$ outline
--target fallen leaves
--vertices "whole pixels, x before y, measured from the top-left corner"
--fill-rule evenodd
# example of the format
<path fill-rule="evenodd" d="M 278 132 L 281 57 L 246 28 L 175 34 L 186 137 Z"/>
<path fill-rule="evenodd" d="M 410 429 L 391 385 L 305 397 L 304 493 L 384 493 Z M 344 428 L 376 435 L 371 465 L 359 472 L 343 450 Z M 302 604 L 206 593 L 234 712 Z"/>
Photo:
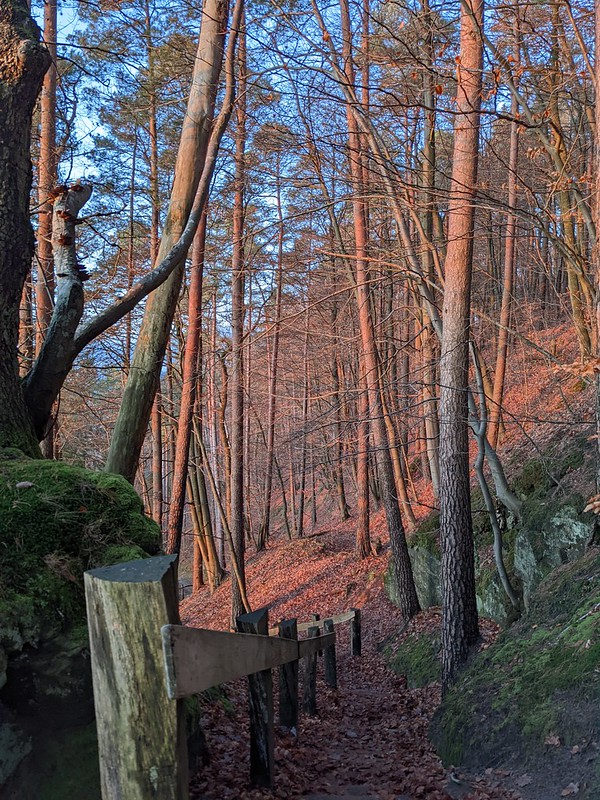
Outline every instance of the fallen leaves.
<path fill-rule="evenodd" d="M 227 686 L 227 709 L 215 701 L 204 705 L 203 725 L 211 755 L 211 764 L 194 777 L 190 790 L 191 800 L 294 800 L 315 794 L 350 794 L 351 787 L 368 786 L 372 790 L 364 793 L 379 798 L 418 800 L 452 800 L 454 787 L 470 800 L 507 800 L 515 796 L 484 776 L 475 784 L 455 783 L 435 753 L 428 739 L 428 724 L 441 698 L 438 685 L 409 691 L 405 678 L 389 671 L 378 649 L 383 641 L 395 642 L 399 625 L 398 611 L 385 597 L 380 579 L 372 579 L 384 571 L 389 550 L 379 519 L 374 519 L 374 528 L 385 543 L 382 553 L 359 562 L 354 557 L 354 531 L 342 528 L 281 546 L 271 544 L 267 553 L 251 557 L 246 568 L 252 607 L 270 606 L 271 623 L 294 616 L 303 621 L 316 612 L 325 618 L 359 604 L 362 608 L 363 656 L 351 658 L 348 626 L 341 626 L 337 645 L 339 690 L 328 689 L 319 676 L 317 694 L 319 718 L 301 716 L 296 737 L 276 728 L 275 737 L 276 778 L 273 792 L 249 787 L 249 745 L 246 682 L 242 680 Z M 211 596 L 206 589 L 183 603 L 182 614 L 187 624 L 224 629 L 228 623 L 229 601 L 227 584 Z M 440 609 L 431 609 L 413 619 L 404 634 L 440 626 Z M 485 640 L 493 639 L 499 627 L 484 621 L 482 627 Z M 347 586 L 352 586 L 350 597 L 346 597 Z"/>

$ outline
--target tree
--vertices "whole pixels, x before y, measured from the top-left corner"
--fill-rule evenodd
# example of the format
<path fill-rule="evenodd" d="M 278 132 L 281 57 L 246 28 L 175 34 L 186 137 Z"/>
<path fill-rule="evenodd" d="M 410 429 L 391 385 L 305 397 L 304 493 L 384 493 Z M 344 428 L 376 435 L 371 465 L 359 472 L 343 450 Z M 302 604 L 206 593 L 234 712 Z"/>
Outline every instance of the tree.
<path fill-rule="evenodd" d="M 470 499 L 470 482 L 468 432 L 468 408 L 470 305 L 474 226 L 474 202 L 477 172 L 481 94 L 483 2 L 479 0 L 465 0 L 461 7 L 460 55 L 457 59 L 457 86 L 452 175 L 448 213 L 448 243 L 446 257 L 440 371 L 440 528 L 442 554 L 442 620 L 443 686 L 447 687 L 466 658 L 470 647 L 478 637 L 478 620 L 475 594 L 474 553 Z"/>
<path fill-rule="evenodd" d="M 39 449 L 30 416 L 26 407 L 19 375 L 17 352 L 19 321 L 19 306 L 24 284 L 32 264 L 34 241 L 29 216 L 29 201 L 32 172 L 30 153 L 31 122 L 34 107 L 44 75 L 50 63 L 50 56 L 39 40 L 39 30 L 31 18 L 26 3 L 13 0 L 0 0 L 0 143 L 2 155 L 0 161 L 0 446 L 20 447 L 28 455 L 39 455 Z"/>

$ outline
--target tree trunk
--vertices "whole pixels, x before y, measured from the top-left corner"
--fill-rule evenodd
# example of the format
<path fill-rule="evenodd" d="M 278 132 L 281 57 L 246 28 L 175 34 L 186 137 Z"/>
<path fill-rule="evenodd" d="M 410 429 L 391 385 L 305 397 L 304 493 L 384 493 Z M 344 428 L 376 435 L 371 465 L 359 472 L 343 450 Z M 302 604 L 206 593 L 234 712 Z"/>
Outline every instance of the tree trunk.
<path fill-rule="evenodd" d="M 356 297 L 362 346 L 362 354 L 369 400 L 369 414 L 372 426 L 381 491 L 392 551 L 393 572 L 397 586 L 401 609 L 406 621 L 419 612 L 420 606 L 416 592 L 404 529 L 400 512 L 383 413 L 380 387 L 378 359 L 370 303 L 367 263 L 367 240 L 366 223 L 362 198 L 362 172 L 360 160 L 361 144 L 351 106 L 346 105 L 349 140 L 349 157 L 353 190 L 352 206 L 356 249 Z M 354 87 L 350 17 L 347 0 L 340 0 L 342 24 L 344 69 L 348 84 Z"/>
<path fill-rule="evenodd" d="M 230 388 L 231 398 L 230 438 L 231 450 L 231 495 L 230 528 L 241 579 L 245 580 L 244 570 L 245 550 L 244 511 L 244 433 L 245 413 L 244 390 L 244 317 L 245 261 L 244 202 L 246 130 L 246 70 L 245 31 L 241 30 L 238 60 L 239 101 L 236 109 L 235 156 L 235 188 L 233 212 L 233 241 L 231 302 L 232 308 L 232 335 Z M 233 626 L 237 617 L 245 612 L 238 583 L 232 580 L 232 601 L 231 618 Z"/>
<path fill-rule="evenodd" d="M 474 204 L 477 170 L 481 93 L 483 1 L 466 0 L 461 10 L 460 56 L 457 60 L 457 88 L 453 162 L 448 214 L 448 244 L 446 258 L 440 372 L 440 525 L 442 551 L 442 631 L 443 689 L 447 689 L 466 658 L 470 647 L 478 638 L 478 620 L 475 594 L 474 551 L 471 514 L 468 433 L 468 384 L 471 280 L 473 248 Z"/>
<path fill-rule="evenodd" d="M 0 193 L 2 200 L 0 207 L 0 446 L 18 447 L 28 454 L 39 457 L 40 451 L 24 401 L 19 375 L 17 351 L 19 323 L 19 310 L 23 289 L 33 258 L 34 242 L 29 213 L 29 202 L 32 174 L 30 155 L 30 142 L 32 114 L 44 75 L 50 63 L 49 53 L 39 44 L 39 30 L 29 15 L 26 5 L 6 0 L 0 0 L 0 152 Z"/>
<path fill-rule="evenodd" d="M 196 401 L 198 383 L 201 379 L 199 375 L 199 359 L 202 313 L 202 292 L 204 268 L 204 253 L 206 234 L 207 212 L 205 208 L 195 239 L 193 252 L 188 302 L 188 316 L 189 322 L 184 352 L 180 409 L 178 423 L 171 498 L 167 526 L 167 541 L 165 551 L 168 555 L 180 551 L 185 502 L 193 412 Z"/>
<path fill-rule="evenodd" d="M 162 260 L 180 238 L 191 210 L 205 162 L 219 82 L 228 17 L 228 0 L 209 0 L 202 8 L 202 21 L 191 89 L 180 141 L 169 208 L 159 249 L 158 262 Z M 118 418 L 113 434 L 105 470 L 124 475 L 129 481 L 133 480 L 143 441 L 145 437 L 153 401 L 180 290 L 184 266 L 183 260 L 160 287 L 149 296 Z"/>

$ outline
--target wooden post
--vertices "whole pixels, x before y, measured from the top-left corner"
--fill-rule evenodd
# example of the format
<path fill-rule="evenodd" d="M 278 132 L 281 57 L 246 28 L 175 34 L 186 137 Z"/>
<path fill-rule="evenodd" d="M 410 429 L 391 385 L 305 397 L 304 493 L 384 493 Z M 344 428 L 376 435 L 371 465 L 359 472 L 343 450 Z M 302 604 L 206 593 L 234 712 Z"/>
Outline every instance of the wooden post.
<path fill-rule="evenodd" d="M 309 716 L 317 716 L 316 689 L 317 661 L 317 653 L 315 652 L 305 657 L 304 662 L 304 678 L 303 709 Z M 320 628 L 316 626 L 308 628 L 308 637 L 310 638 L 319 636 Z"/>
<path fill-rule="evenodd" d="M 272 675 L 270 668 L 248 676 L 250 719 L 250 768 L 252 785 L 273 789 L 274 781 L 274 721 Z M 268 636 L 268 608 L 263 608 L 251 613 L 238 616 L 235 621 L 239 632 L 259 634 Z"/>
<path fill-rule="evenodd" d="M 177 586 L 177 556 L 163 556 L 119 564 L 86 572 L 84 577 L 88 619 L 100 764 L 102 800 L 121 798 L 132 800 L 188 800 L 188 772 L 184 714 L 181 701 L 170 700 L 167 695 L 161 633 L 162 625 L 178 623 Z"/>
<path fill-rule="evenodd" d="M 324 649 L 324 677 L 326 685 L 337 689 L 337 678 L 336 655 L 335 643 L 334 643 Z M 324 633 L 334 633 L 334 624 L 333 620 L 329 619 L 324 621 L 323 625 L 324 629 Z"/>
<path fill-rule="evenodd" d="M 361 656 L 361 614 L 360 609 L 355 608 L 351 610 L 354 612 L 354 616 L 351 622 L 351 651 L 353 656 Z"/>
<path fill-rule="evenodd" d="M 279 725 L 297 732 L 298 725 L 298 660 L 280 666 L 279 672 Z M 296 619 L 281 621 L 278 627 L 279 637 L 296 640 L 298 636 Z"/>
<path fill-rule="evenodd" d="M 319 622 L 320 620 L 320 615 L 321 614 L 315 613 L 311 615 L 311 621 L 315 622 Z M 317 636 L 321 634 L 321 630 L 320 626 L 317 626 Z M 319 649 L 318 653 L 319 657 L 323 655 L 323 651 Z"/>

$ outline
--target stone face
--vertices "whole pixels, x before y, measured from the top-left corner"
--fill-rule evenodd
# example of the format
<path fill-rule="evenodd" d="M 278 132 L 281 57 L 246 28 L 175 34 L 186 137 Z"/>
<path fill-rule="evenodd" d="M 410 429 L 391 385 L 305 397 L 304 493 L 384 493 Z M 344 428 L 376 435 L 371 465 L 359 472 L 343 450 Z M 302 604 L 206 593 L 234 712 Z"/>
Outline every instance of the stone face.
<path fill-rule="evenodd" d="M 2 786 L 23 760 L 32 751 L 32 742 L 31 737 L 24 732 L 19 726 L 9 722 L 2 721 L 2 717 L 6 717 L 6 713 L 0 707 L 0 786 Z"/>
<path fill-rule="evenodd" d="M 537 530 L 530 527 L 523 528 L 517 535 L 514 556 L 514 568 L 523 585 L 523 596 L 525 607 L 529 608 L 532 594 L 544 577 L 557 567 L 575 560 L 583 555 L 593 532 L 593 520 L 584 518 L 572 505 L 566 505 L 561 507 L 547 519 L 542 521 Z"/>
<path fill-rule="evenodd" d="M 479 588 L 476 595 L 478 612 L 480 616 L 489 618 L 503 625 L 508 623 L 509 617 L 507 610 L 506 594 L 496 573 L 492 578 L 486 582 L 485 588 Z"/>
<path fill-rule="evenodd" d="M 11 660 L 7 672 L 7 681 L 2 694 L 2 701 L 18 714 L 25 717 L 38 716 L 52 720 L 52 725 L 55 730 L 89 723 L 93 718 L 93 702 L 91 676 L 87 643 L 75 642 L 68 636 L 62 634 L 34 648 L 28 647 Z"/>
<path fill-rule="evenodd" d="M 97 753 L 89 735 L 85 750 L 73 758 L 81 733 L 93 721 L 93 702 L 83 587 L 83 570 L 141 557 L 158 551 L 160 539 L 159 527 L 144 515 L 142 501 L 123 478 L 57 462 L 24 458 L 22 453 L 0 449 L 0 794 L 4 799 L 6 781 L 11 788 L 7 796 L 25 800 L 42 798 L 38 783 L 48 784 L 59 771 L 64 771 L 63 780 L 77 779 L 89 767 L 91 786 L 97 779 Z M 64 798 L 76 796 L 70 789 L 47 796 Z M 41 768 L 44 753 L 49 754 L 46 773 Z M 59 736 L 64 746 L 57 747 Z M 83 796 L 93 798 L 89 790 Z"/>
<path fill-rule="evenodd" d="M 441 605 L 441 591 L 440 586 L 441 564 L 439 556 L 425 549 L 415 548 L 410 548 L 409 553 L 414 574 L 418 597 L 422 608 L 427 608 L 433 606 Z"/>
<path fill-rule="evenodd" d="M 528 513 L 513 534 L 514 546 L 505 550 L 504 560 L 510 574 L 514 569 L 513 583 L 522 588 L 524 607 L 528 609 L 532 595 L 543 579 L 555 568 L 580 558 L 584 553 L 593 533 L 593 520 L 590 515 L 582 515 L 575 506 L 569 503 L 562 506 L 555 502 L 529 501 Z M 419 541 L 409 549 L 419 601 L 423 609 L 441 604 L 440 572 L 440 558 L 428 539 L 422 546 Z M 478 612 L 504 626 L 514 620 L 515 613 L 507 599 L 493 563 L 486 566 L 476 565 L 476 585 Z M 384 579 L 387 594 L 392 602 L 399 605 L 394 585 L 386 572 Z"/>

